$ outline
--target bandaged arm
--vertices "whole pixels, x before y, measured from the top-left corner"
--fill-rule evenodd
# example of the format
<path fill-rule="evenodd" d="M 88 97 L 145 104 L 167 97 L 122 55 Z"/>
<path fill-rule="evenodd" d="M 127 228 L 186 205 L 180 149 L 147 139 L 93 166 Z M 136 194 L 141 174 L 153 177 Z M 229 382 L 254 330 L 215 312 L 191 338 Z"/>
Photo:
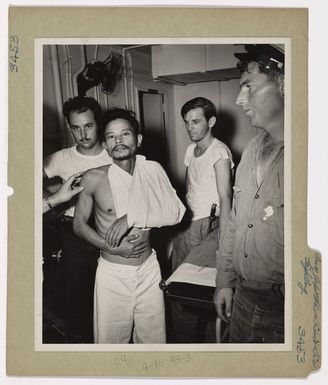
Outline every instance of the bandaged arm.
<path fill-rule="evenodd" d="M 157 162 L 151 161 L 139 162 L 135 170 L 133 177 L 127 213 L 127 221 L 129 227 L 135 227 L 146 228 L 168 226 L 179 223 L 182 219 L 185 212 L 185 208 L 174 190 L 168 177 L 164 170 Z"/>

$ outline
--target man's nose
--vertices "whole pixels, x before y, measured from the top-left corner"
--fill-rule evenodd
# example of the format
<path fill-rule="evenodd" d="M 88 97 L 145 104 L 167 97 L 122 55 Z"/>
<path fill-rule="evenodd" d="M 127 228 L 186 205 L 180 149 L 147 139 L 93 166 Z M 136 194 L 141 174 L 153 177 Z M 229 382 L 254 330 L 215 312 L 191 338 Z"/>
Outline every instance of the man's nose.
<path fill-rule="evenodd" d="M 86 137 L 85 132 L 85 128 L 83 127 L 81 128 L 80 129 L 80 133 L 81 139 L 84 139 Z"/>
<path fill-rule="evenodd" d="M 244 90 L 241 89 L 238 95 L 235 103 L 237 104 L 235 105 L 243 105 L 245 102 L 245 94 Z"/>
<path fill-rule="evenodd" d="M 116 143 L 118 143 L 122 142 L 123 136 L 121 135 L 117 135 L 115 138 Z"/>

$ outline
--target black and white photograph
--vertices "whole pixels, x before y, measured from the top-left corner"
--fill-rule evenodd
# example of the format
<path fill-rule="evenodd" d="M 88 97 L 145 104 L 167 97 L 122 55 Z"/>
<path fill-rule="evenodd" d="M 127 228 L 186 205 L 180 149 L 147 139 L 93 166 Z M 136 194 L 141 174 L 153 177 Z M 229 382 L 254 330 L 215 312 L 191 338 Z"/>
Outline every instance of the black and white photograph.
<path fill-rule="evenodd" d="M 18 375 L 39 381 L 55 380 L 83 381 L 146 380 L 218 381 L 278 378 L 311 379 L 323 374 L 321 359 L 325 339 L 322 327 L 325 286 L 322 245 L 316 240 L 324 234 L 324 140 L 322 135 L 322 99 L 310 92 L 314 74 L 322 89 L 322 41 L 315 39 L 308 26 L 314 21 L 313 8 L 238 7 L 186 6 L 158 7 L 138 6 L 58 6 L 8 7 L 8 42 L 3 63 L 8 69 L 8 135 L 8 159 L 2 163 L 8 174 L 7 224 L 8 258 L 3 265 L 6 306 L 3 318 L 7 378 L 16 382 Z M 314 230 L 313 217 L 322 222 Z M 321 139 L 313 141 L 314 131 Z"/>
<path fill-rule="evenodd" d="M 129 348 L 138 350 L 150 344 L 161 350 L 188 346 L 188 350 L 287 350 L 291 332 L 291 272 L 290 239 L 290 127 L 285 110 L 290 109 L 288 54 L 290 48 L 288 39 L 236 39 L 39 39 L 36 45 L 36 113 L 39 122 L 37 139 L 39 186 L 36 203 L 40 210 L 39 237 L 36 258 L 36 348 L 42 350 L 87 350 Z"/>

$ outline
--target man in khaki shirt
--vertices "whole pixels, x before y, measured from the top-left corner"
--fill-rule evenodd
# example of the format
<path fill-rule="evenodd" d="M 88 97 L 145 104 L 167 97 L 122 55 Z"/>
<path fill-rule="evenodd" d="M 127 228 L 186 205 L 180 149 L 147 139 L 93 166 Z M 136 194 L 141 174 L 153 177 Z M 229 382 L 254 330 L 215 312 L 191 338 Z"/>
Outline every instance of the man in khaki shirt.
<path fill-rule="evenodd" d="M 244 151 L 239 165 L 237 169 L 232 212 L 217 251 L 217 287 L 214 297 L 214 301 L 219 317 L 230 325 L 230 343 L 284 343 L 284 337 L 284 54 L 270 45 L 246 45 L 247 53 L 234 55 L 240 60 L 239 65 L 242 70 L 240 82 L 240 91 L 236 103 L 241 106 L 250 120 L 251 125 L 260 129 L 260 133 L 253 138 Z"/>

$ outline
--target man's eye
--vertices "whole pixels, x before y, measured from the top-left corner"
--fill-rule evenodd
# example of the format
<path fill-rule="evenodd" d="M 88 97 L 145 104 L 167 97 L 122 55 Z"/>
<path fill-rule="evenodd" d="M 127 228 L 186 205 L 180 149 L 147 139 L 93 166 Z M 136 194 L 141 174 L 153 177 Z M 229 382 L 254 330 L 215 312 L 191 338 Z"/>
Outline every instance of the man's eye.
<path fill-rule="evenodd" d="M 125 132 L 121 135 L 125 136 L 129 136 L 131 134 L 129 132 Z"/>
<path fill-rule="evenodd" d="M 74 126 L 73 125 L 72 130 L 77 131 L 78 129 L 78 127 Z"/>

